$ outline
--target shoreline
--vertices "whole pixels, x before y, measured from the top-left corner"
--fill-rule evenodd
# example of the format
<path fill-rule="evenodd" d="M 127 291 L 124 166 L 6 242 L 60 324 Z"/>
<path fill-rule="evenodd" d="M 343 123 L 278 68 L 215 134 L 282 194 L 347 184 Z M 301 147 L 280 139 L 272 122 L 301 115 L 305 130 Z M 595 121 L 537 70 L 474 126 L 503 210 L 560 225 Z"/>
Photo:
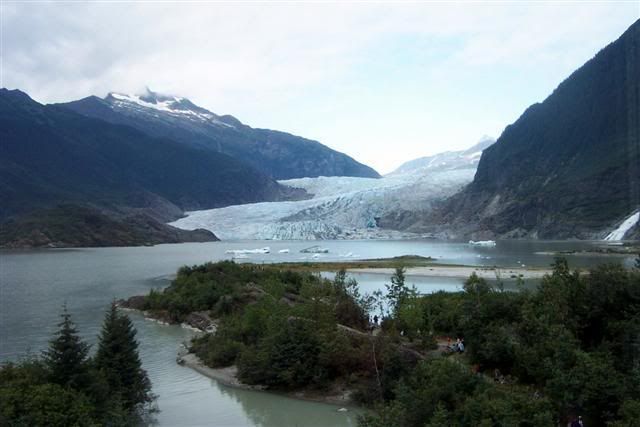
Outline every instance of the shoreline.
<path fill-rule="evenodd" d="M 234 365 L 223 368 L 211 368 L 207 366 L 193 353 L 187 353 L 178 356 L 178 360 L 182 361 L 184 366 L 188 367 L 193 370 L 204 376 L 214 380 L 226 386 L 245 390 L 264 391 L 264 386 L 253 386 L 240 382 L 237 377 L 237 367 Z"/>
<path fill-rule="evenodd" d="M 222 368 L 212 368 L 205 365 L 196 354 L 190 352 L 181 344 L 175 363 L 193 370 L 203 376 L 215 381 L 224 386 L 236 389 L 269 393 L 303 401 L 327 404 L 338 407 L 338 410 L 354 411 L 363 411 L 367 409 L 355 404 L 350 398 L 351 390 L 343 390 L 339 392 L 321 394 L 307 390 L 302 390 L 287 392 L 268 390 L 262 385 L 251 385 L 243 383 L 237 378 L 237 367 L 234 365 Z M 119 309 L 136 313 L 142 316 L 145 321 L 153 322 L 163 326 L 176 326 L 199 333 L 211 333 L 216 330 L 205 330 L 187 323 L 168 323 L 153 317 L 150 313 L 137 309 L 119 305 Z"/>
<path fill-rule="evenodd" d="M 207 366 L 193 353 L 186 353 L 177 357 L 183 362 L 182 366 L 188 367 L 196 372 L 225 386 L 238 389 L 245 390 L 269 393 L 294 399 L 311 402 L 329 404 L 349 411 L 366 409 L 354 404 L 350 397 L 350 391 L 347 390 L 342 393 L 335 393 L 322 395 L 303 390 L 288 392 L 283 392 L 268 390 L 263 385 L 250 385 L 242 383 L 237 377 L 237 367 L 234 365 L 222 368 L 211 368 Z"/>
<path fill-rule="evenodd" d="M 605 257 L 621 257 L 625 258 L 639 256 L 634 247 L 634 250 L 626 251 L 585 251 L 574 251 L 560 252 L 542 251 L 536 252 L 533 254 L 540 255 L 548 255 L 560 257 L 571 256 L 582 256 Z"/>
<path fill-rule="evenodd" d="M 495 279 L 498 273 L 502 279 L 516 278 L 514 276 L 524 279 L 541 279 L 547 274 L 551 274 L 553 270 L 549 269 L 523 268 L 519 267 L 506 268 L 494 267 L 470 266 L 454 266 L 435 265 L 431 266 L 411 267 L 406 268 L 405 275 L 417 277 L 433 277 L 456 278 L 466 279 L 474 272 L 478 277 L 486 279 Z M 390 275 L 394 274 L 395 270 L 391 268 L 351 268 L 346 271 L 350 273 L 361 273 L 385 275 Z"/>

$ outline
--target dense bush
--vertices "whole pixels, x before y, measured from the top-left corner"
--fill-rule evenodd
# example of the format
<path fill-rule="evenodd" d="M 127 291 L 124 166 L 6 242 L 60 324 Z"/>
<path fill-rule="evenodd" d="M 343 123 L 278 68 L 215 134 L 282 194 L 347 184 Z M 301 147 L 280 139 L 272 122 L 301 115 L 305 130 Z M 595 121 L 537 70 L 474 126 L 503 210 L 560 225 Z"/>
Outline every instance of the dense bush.
<path fill-rule="evenodd" d="M 190 312 L 210 310 L 217 316 L 227 315 L 242 307 L 255 296 L 255 292 L 262 293 L 266 292 L 279 298 L 286 293 L 297 295 L 304 284 L 319 284 L 323 280 L 318 276 L 308 273 L 301 273 L 265 266 L 243 264 L 239 265 L 231 261 L 224 261 L 189 267 L 179 268 L 177 276 L 167 288 L 161 291 L 152 290 L 146 298 L 144 309 L 151 310 L 162 310 L 167 312 L 173 321 L 182 321 Z"/>
<path fill-rule="evenodd" d="M 241 342 L 236 341 L 225 336 L 215 334 L 208 334 L 201 337 L 194 339 L 191 344 L 191 351 L 197 355 L 206 365 L 215 368 L 228 366 L 234 363 L 236 359 L 242 351 L 244 347 Z"/>
<path fill-rule="evenodd" d="M 146 299 L 145 308 L 168 312 L 173 320 L 181 320 L 192 311 L 208 311 L 218 319 L 216 334 L 206 334 L 192 341 L 190 349 L 207 365 L 213 367 L 237 365 L 240 379 L 248 384 L 260 384 L 271 388 L 283 390 L 309 387 L 326 388 L 336 381 L 347 383 L 361 382 L 375 374 L 368 331 L 368 311 L 372 300 L 367 296 L 360 295 L 355 280 L 347 278 L 343 270 L 331 281 L 310 273 L 282 270 L 276 266 L 239 265 L 231 262 L 220 262 L 193 267 L 182 267 L 170 287 L 161 292 L 153 291 Z"/>
<path fill-rule="evenodd" d="M 553 266 L 553 273 L 544 278 L 536 291 L 503 292 L 473 274 L 465 284 L 463 293 L 439 293 L 418 297 L 420 301 L 410 303 L 422 307 L 429 324 L 436 334 L 457 335 L 465 338 L 466 353 L 449 359 L 425 361 L 399 381 L 392 394 L 386 394 L 387 401 L 377 412 L 362 419 L 361 426 L 412 426 L 435 425 L 467 426 L 486 425 L 514 425 L 549 426 L 569 421 L 580 413 L 588 425 L 632 425 L 637 422 L 640 394 L 640 270 L 625 270 L 620 265 L 600 265 L 584 276 L 570 270 L 566 260 L 558 259 Z M 632 424 L 624 424 L 622 420 L 633 420 Z M 402 306 L 395 312 L 401 316 Z"/>
<path fill-rule="evenodd" d="M 327 376 L 318 360 L 321 349 L 321 343 L 312 323 L 305 320 L 293 319 L 284 322 L 276 333 L 261 341 L 254 351 L 245 352 L 238 364 L 240 378 L 250 384 L 258 383 L 277 388 L 295 388 L 304 386 L 313 382 L 320 383 Z M 251 357 L 246 356 L 250 353 Z"/>

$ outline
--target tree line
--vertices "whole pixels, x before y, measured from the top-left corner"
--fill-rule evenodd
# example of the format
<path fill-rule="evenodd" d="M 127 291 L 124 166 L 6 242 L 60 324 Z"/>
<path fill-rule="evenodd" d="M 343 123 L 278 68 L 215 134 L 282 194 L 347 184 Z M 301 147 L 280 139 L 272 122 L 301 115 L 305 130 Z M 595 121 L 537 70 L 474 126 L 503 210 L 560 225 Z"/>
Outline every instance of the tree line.
<path fill-rule="evenodd" d="M 138 344 L 135 338 L 136 332 L 129 318 L 118 311 L 113 302 L 105 315 L 95 354 L 90 357 L 90 346 L 82 341 L 65 305 L 62 310 L 57 331 L 40 357 L 31 357 L 21 361 L 5 363 L 0 369 L 0 425 L 17 426 L 77 426 L 94 425 L 125 426 L 141 424 L 151 414 L 154 397 L 151 392 L 151 384 L 146 373 L 142 368 L 138 352 Z"/>

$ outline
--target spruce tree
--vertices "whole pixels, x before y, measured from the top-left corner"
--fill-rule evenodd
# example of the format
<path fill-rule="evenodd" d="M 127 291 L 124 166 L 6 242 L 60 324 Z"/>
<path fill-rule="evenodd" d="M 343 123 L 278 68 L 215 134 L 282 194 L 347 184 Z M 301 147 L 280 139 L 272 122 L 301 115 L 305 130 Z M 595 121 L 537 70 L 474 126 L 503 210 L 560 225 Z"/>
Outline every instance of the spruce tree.
<path fill-rule="evenodd" d="M 78 387 L 79 379 L 83 378 L 87 372 L 88 368 L 87 359 L 89 346 L 81 340 L 65 304 L 61 315 L 62 321 L 58 324 L 59 329 L 54 338 L 50 341 L 49 348 L 43 354 L 45 363 L 49 371 L 51 382 L 64 386 Z"/>
<path fill-rule="evenodd" d="M 391 278 L 391 284 L 385 284 L 387 291 L 386 300 L 387 298 L 392 317 L 396 317 L 403 301 L 406 299 L 410 292 L 409 288 L 405 284 L 405 276 L 406 268 L 400 266 L 396 267 L 395 271 Z"/>
<path fill-rule="evenodd" d="M 136 332 L 128 316 L 119 313 L 114 301 L 106 314 L 99 340 L 98 350 L 95 359 L 96 367 L 102 371 L 105 376 L 111 392 L 117 395 L 122 403 L 123 409 L 130 413 L 137 413 L 147 403 L 152 402 L 151 385 L 146 373 L 142 368 L 138 352 L 138 344 L 135 338 Z"/>

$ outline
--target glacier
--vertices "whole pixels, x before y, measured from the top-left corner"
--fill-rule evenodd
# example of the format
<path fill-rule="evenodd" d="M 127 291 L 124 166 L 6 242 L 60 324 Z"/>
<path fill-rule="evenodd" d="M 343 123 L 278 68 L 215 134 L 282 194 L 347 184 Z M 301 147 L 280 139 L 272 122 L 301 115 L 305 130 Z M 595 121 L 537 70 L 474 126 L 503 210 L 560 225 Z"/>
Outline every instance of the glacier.
<path fill-rule="evenodd" d="M 312 240 L 335 239 L 395 239 L 420 237 L 414 234 L 379 228 L 377 222 L 379 218 L 399 210 L 426 211 L 436 202 L 454 194 L 473 179 L 483 145 L 480 149 L 473 147 L 467 151 L 445 153 L 428 158 L 424 161 L 405 166 L 381 178 L 329 177 L 302 178 L 278 181 L 283 185 L 306 190 L 312 197 L 307 200 L 257 203 L 231 206 L 221 208 L 186 212 L 186 216 L 168 224 L 188 231 L 200 228 L 209 230 L 222 240 Z"/>

